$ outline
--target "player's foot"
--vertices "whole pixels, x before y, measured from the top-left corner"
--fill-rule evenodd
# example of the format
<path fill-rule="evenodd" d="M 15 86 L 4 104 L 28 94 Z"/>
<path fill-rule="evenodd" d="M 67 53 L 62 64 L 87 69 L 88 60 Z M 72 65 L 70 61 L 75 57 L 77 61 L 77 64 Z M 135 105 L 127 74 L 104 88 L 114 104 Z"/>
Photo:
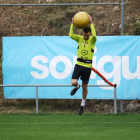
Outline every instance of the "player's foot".
<path fill-rule="evenodd" d="M 76 87 L 72 89 L 72 90 L 70 94 L 72 97 L 80 87 L 80 84 L 78 89 L 77 87 L 76 89 Z"/>
<path fill-rule="evenodd" d="M 78 111 L 78 114 L 81 115 L 82 115 L 83 111 L 84 111 L 84 107 L 82 105 Z"/>

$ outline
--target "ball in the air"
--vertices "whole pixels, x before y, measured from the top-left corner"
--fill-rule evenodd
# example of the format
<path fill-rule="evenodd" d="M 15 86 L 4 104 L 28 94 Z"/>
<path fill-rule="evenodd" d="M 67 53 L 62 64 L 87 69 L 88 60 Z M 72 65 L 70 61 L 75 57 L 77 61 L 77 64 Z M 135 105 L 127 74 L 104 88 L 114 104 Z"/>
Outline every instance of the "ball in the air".
<path fill-rule="evenodd" d="M 77 28 L 81 29 L 86 28 L 89 24 L 89 17 L 88 19 L 89 14 L 85 12 L 79 12 L 74 16 L 73 23 Z"/>

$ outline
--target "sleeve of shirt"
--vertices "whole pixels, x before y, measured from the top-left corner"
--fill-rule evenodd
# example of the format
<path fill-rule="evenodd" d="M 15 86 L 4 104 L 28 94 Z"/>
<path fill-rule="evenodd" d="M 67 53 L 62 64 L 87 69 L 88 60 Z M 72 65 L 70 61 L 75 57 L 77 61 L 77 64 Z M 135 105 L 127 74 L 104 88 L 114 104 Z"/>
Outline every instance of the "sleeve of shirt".
<path fill-rule="evenodd" d="M 92 36 L 92 40 L 94 44 L 95 44 L 97 40 L 96 33 L 95 29 L 93 24 L 90 24 L 91 32 Z"/>
<path fill-rule="evenodd" d="M 71 23 L 70 29 L 69 36 L 74 40 L 77 42 L 79 42 L 80 35 L 77 35 L 73 33 L 74 27 L 73 23 L 72 25 Z"/>

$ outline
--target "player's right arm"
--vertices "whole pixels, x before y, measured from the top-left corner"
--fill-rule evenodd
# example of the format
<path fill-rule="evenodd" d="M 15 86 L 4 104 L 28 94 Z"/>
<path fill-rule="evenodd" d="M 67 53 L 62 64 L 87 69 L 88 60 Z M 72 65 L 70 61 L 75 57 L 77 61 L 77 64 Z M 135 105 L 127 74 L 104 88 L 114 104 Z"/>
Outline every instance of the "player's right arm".
<path fill-rule="evenodd" d="M 78 35 L 74 34 L 74 30 L 73 17 L 72 19 L 72 23 L 70 27 L 69 35 L 71 38 L 77 42 L 79 42 L 80 35 Z"/>

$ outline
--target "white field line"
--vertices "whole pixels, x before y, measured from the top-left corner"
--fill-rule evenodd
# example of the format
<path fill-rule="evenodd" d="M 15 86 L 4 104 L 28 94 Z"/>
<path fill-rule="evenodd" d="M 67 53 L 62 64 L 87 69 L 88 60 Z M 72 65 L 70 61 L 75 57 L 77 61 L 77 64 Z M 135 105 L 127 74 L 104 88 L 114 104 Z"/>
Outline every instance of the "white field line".
<path fill-rule="evenodd" d="M 33 125 L 48 124 L 84 124 L 82 123 L 87 124 L 89 123 L 90 124 L 99 124 L 97 123 L 102 124 L 123 124 L 121 123 L 126 124 L 140 124 L 140 122 L 34 122 L 32 123 L 0 123 L 0 125 Z"/>

